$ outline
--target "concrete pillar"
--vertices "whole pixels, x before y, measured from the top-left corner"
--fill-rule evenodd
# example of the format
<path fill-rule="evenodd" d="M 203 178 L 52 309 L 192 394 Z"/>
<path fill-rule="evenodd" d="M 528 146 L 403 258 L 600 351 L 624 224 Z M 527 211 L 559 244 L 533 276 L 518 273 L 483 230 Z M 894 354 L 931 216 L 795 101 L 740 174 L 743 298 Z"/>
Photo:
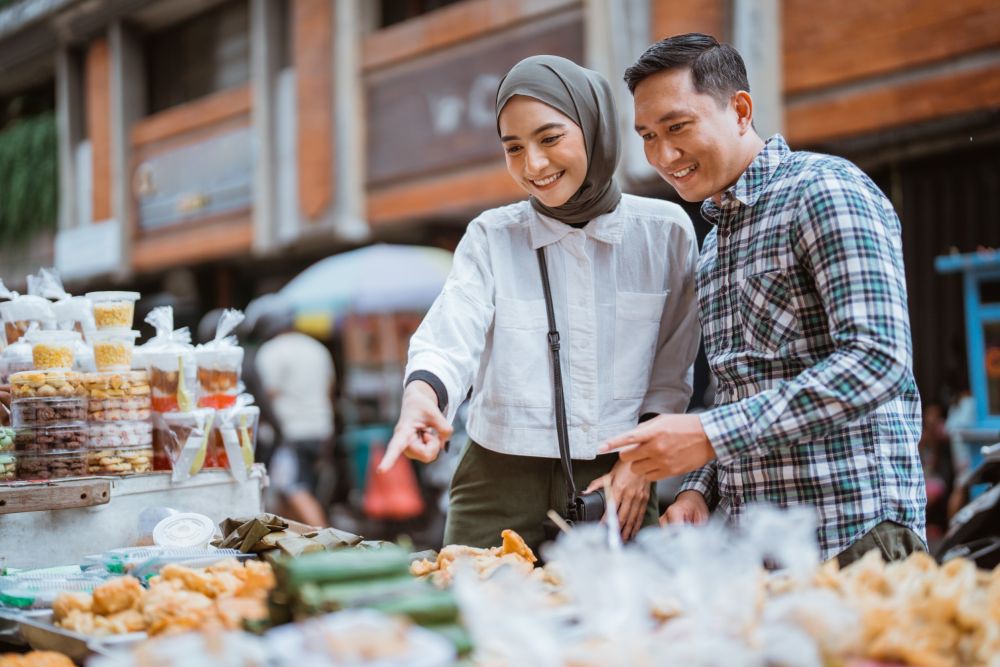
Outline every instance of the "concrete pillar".
<path fill-rule="evenodd" d="M 648 180 L 657 175 L 645 159 L 641 141 L 634 130 L 633 98 L 623 79 L 624 70 L 633 63 L 651 43 L 652 37 L 649 18 L 651 13 L 650 0 L 586 0 L 584 4 L 585 48 L 586 66 L 602 73 L 610 82 L 618 109 L 618 122 L 622 145 L 622 154 L 617 173 L 621 186 L 627 187 L 632 183 Z"/>
<path fill-rule="evenodd" d="M 276 191 L 278 161 L 276 144 L 277 126 L 275 106 L 277 77 L 280 66 L 283 40 L 281 33 L 282 28 L 280 0 L 251 0 L 250 11 L 251 53 L 252 119 L 256 147 L 254 173 L 253 222 L 254 231 L 252 248 L 255 254 L 265 254 L 275 247 L 276 230 L 279 223 L 277 218 Z"/>
<path fill-rule="evenodd" d="M 131 231 L 135 221 L 132 214 L 131 161 L 131 139 L 130 134 L 133 123 L 144 115 L 146 106 L 143 52 L 137 35 L 122 20 L 117 20 L 109 28 L 108 39 L 110 47 L 111 71 L 110 99 L 112 208 L 113 218 L 119 226 L 120 250 L 120 270 L 116 273 L 123 278 L 131 274 Z"/>
<path fill-rule="evenodd" d="M 742 55 L 747 67 L 751 93 L 754 103 L 754 125 L 759 135 L 765 139 L 783 130 L 783 108 L 781 11 L 780 0 L 733 0 L 733 45 Z"/>
<path fill-rule="evenodd" d="M 334 0 L 334 47 L 332 51 L 334 83 L 333 88 L 334 130 L 332 138 L 335 169 L 335 201 L 334 232 L 340 239 L 356 242 L 369 237 L 370 230 L 366 220 L 366 205 L 364 175 L 365 127 L 363 116 L 364 94 L 362 83 L 361 52 L 362 17 L 356 0 Z"/>
<path fill-rule="evenodd" d="M 56 115 L 58 146 L 59 190 L 59 210 L 58 225 L 60 230 L 76 226 L 78 222 L 76 188 L 76 163 L 75 148 L 82 135 L 82 127 L 80 110 L 84 104 L 80 64 L 67 46 L 63 45 L 56 51 Z"/>

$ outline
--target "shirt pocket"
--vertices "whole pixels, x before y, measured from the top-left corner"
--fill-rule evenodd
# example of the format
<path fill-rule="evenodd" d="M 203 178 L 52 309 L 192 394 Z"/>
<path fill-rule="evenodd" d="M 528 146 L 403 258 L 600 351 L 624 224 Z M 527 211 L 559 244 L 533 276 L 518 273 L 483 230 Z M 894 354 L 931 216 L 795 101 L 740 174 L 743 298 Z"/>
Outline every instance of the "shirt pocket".
<path fill-rule="evenodd" d="M 664 308 L 668 292 L 658 293 L 616 292 L 613 369 L 613 398 L 618 399 L 630 399 L 643 398 L 647 392 Z"/>
<path fill-rule="evenodd" d="M 491 400 L 506 406 L 537 408 L 547 408 L 552 406 L 551 365 L 547 343 L 548 324 L 544 299 L 524 300 L 496 296 L 495 301 L 495 314 L 491 360 L 492 390 Z"/>
<path fill-rule="evenodd" d="M 797 336 L 799 331 L 796 313 L 788 275 L 780 268 L 745 276 L 739 285 L 738 315 L 740 319 L 744 340 L 749 347 L 760 352 L 774 353 Z"/>

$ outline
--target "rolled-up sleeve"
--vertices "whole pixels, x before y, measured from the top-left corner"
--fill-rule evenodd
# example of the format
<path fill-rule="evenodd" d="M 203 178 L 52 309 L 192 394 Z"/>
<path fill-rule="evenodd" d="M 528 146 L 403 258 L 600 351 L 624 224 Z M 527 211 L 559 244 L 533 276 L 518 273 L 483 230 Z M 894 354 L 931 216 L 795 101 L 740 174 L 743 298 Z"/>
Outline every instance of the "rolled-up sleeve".
<path fill-rule="evenodd" d="M 669 241 L 668 296 L 661 319 L 658 339 L 648 388 L 639 413 L 684 413 L 689 403 L 693 388 L 693 366 L 698 350 L 700 335 L 696 296 L 696 267 L 698 256 L 697 242 L 690 220 L 686 219 L 675 223 Z"/>
<path fill-rule="evenodd" d="M 410 340 L 407 365 L 404 377 L 408 378 L 417 371 L 429 372 L 438 378 L 446 389 L 445 417 L 451 422 L 471 386 L 479 365 L 487 334 L 494 317 L 494 284 L 485 229 L 479 221 L 472 221 L 455 251 L 451 270 L 441 293 Z"/>

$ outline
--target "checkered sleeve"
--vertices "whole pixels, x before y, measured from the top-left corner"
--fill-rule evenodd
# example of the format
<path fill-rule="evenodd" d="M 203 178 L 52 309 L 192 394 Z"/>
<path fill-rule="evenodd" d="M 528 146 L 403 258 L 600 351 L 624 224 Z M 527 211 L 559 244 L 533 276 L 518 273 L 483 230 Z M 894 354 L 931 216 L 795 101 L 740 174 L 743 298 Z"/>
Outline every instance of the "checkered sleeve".
<path fill-rule="evenodd" d="M 714 508 L 718 500 L 717 473 L 717 464 L 714 460 L 699 469 L 691 472 L 685 475 L 678 493 L 691 490 L 698 491 L 705 499 L 710 510 Z"/>
<path fill-rule="evenodd" d="M 827 356 L 792 379 L 782 381 L 748 398 L 716 408 L 702 415 L 703 425 L 721 463 L 746 455 L 760 456 L 772 449 L 814 441 L 842 425 L 859 418 L 900 393 L 910 375 L 911 345 L 898 218 L 877 187 L 853 166 L 839 165 L 820 169 L 803 190 L 791 239 L 798 262 L 812 277 L 827 319 L 832 345 Z"/>

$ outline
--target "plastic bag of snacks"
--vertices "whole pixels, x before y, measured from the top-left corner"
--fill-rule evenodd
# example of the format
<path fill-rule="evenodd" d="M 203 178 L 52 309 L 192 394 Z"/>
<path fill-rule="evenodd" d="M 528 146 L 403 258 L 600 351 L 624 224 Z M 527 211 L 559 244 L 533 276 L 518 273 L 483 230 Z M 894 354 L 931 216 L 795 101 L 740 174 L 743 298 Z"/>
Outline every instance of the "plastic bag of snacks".
<path fill-rule="evenodd" d="M 236 480 L 245 481 L 253 464 L 260 409 L 252 404 L 254 398 L 247 394 L 240 394 L 234 407 L 218 410 L 212 434 L 212 446 L 216 453 L 216 459 L 221 467 L 228 467 Z"/>
<path fill-rule="evenodd" d="M 0 300 L 4 300 L 8 301 L 16 297 L 17 293 L 10 290 L 6 287 L 2 279 L 0 279 Z M 0 352 L 6 346 L 5 333 L 1 328 L 0 331 Z"/>
<path fill-rule="evenodd" d="M 215 411 L 210 409 L 199 409 L 185 413 L 154 413 L 153 441 L 154 447 L 154 470 L 172 470 L 172 480 L 177 483 L 188 479 L 206 467 L 212 431 L 216 416 Z"/>
<path fill-rule="evenodd" d="M 23 335 L 18 341 L 5 347 L 0 355 L 0 385 L 8 384 L 10 376 L 16 373 L 33 370 L 32 347 Z M 36 330 L 37 324 L 31 323 L 26 333 Z"/>
<path fill-rule="evenodd" d="M 5 339 L 7 345 L 15 344 L 28 330 L 32 322 L 39 328 L 51 328 L 55 326 L 55 316 L 50 302 L 43 297 L 30 294 L 26 295 L 18 295 L 14 292 L 9 292 L 15 296 L 9 301 L 0 304 L 0 318 L 3 322 Z"/>
<path fill-rule="evenodd" d="M 54 300 L 52 307 L 55 317 L 57 328 L 64 330 L 74 330 L 81 334 L 85 334 L 96 329 L 96 325 L 93 313 L 93 306 L 90 300 L 83 296 L 73 296 L 66 292 L 59 276 L 55 269 L 49 269 L 41 268 L 37 280 L 37 290 L 41 296 Z"/>
<path fill-rule="evenodd" d="M 173 309 L 169 306 L 161 306 L 152 310 L 144 320 L 156 330 L 156 335 L 136 351 L 149 371 L 152 388 L 152 406 L 154 411 L 162 413 L 171 412 L 188 412 L 195 408 L 194 391 L 196 384 L 196 365 L 190 333 L 187 328 L 173 330 Z"/>
<path fill-rule="evenodd" d="M 86 297 L 70 295 L 64 288 L 58 273 L 53 269 L 41 268 L 38 276 L 29 276 L 29 284 L 33 291 L 43 297 L 54 300 L 52 307 L 55 317 L 55 327 L 60 330 L 75 331 L 83 335 L 88 335 L 96 329 L 91 302 Z M 74 370 L 87 372 L 95 370 L 94 355 L 91 346 L 81 339 L 74 344 Z"/>
<path fill-rule="evenodd" d="M 198 406 L 205 408 L 225 408 L 233 406 L 241 390 L 240 381 L 244 351 L 238 344 L 236 337 L 232 334 L 245 317 L 241 310 L 227 309 L 220 318 L 214 340 L 196 347 L 197 374 L 199 389 Z"/>

